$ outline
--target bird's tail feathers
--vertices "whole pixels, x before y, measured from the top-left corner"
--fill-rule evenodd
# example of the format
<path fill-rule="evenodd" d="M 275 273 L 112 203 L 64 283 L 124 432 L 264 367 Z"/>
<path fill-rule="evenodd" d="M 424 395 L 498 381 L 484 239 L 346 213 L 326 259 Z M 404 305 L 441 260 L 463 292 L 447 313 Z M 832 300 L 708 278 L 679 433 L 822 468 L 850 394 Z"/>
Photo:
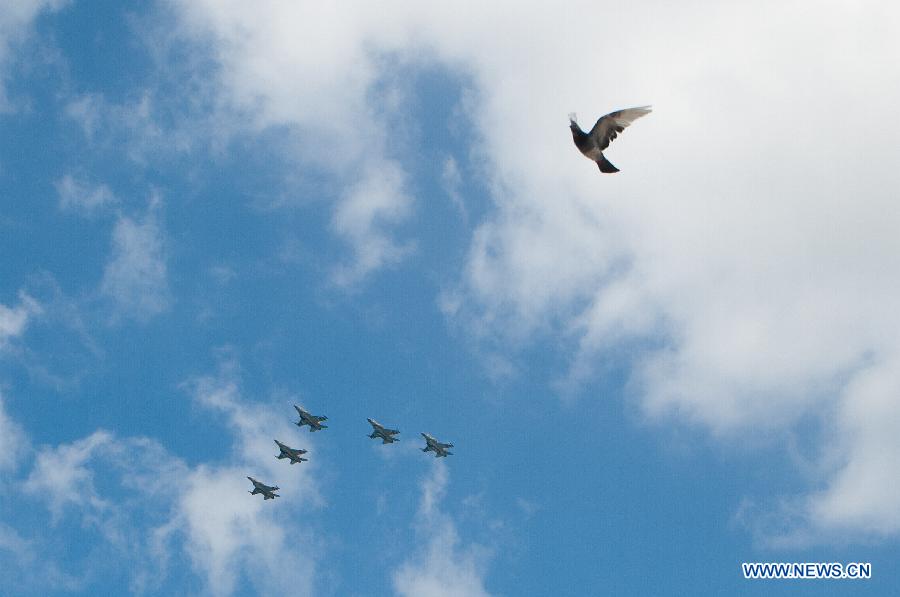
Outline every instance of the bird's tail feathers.
<path fill-rule="evenodd" d="M 612 173 L 619 172 L 619 170 L 601 154 L 596 160 L 596 162 L 601 172 L 606 173 Z"/>

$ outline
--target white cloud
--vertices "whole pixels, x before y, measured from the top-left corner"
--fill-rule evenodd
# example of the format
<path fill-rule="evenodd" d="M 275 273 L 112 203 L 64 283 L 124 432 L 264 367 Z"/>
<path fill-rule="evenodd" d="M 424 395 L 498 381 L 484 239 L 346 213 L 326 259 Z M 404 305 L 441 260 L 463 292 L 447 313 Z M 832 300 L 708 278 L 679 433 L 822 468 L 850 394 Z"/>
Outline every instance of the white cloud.
<path fill-rule="evenodd" d="M 25 540 L 12 528 L 0 523 L 0 550 L 7 550 L 13 552 L 24 552 L 30 547 L 27 541 Z"/>
<path fill-rule="evenodd" d="M 430 475 L 422 483 L 422 493 L 416 522 L 418 542 L 425 546 L 417 549 L 415 555 L 393 573 L 393 584 L 397 594 L 408 597 L 485 597 L 489 595 L 484 586 L 485 571 L 489 554 L 485 548 L 476 545 L 462 546 L 456 525 L 451 517 L 441 511 L 439 507 L 445 495 L 448 478 L 446 466 L 441 462 L 435 462 Z"/>
<path fill-rule="evenodd" d="M 454 157 L 448 156 L 444 162 L 441 176 L 441 180 L 444 190 L 451 202 L 457 210 L 464 222 L 468 222 L 468 211 L 466 207 L 464 198 L 460 189 L 462 185 L 462 177 L 458 163 Z"/>
<path fill-rule="evenodd" d="M 83 589 L 79 579 L 63 572 L 52 562 L 48 561 L 45 554 L 38 551 L 34 542 L 26 539 L 12 527 L 0 522 L 0 572 L 3 578 L 4 590 L 12 594 L 39 594 L 49 586 L 71 592 Z"/>
<path fill-rule="evenodd" d="M 237 272 L 230 266 L 223 264 L 218 264 L 210 267 L 207 271 L 210 276 L 218 286 L 226 286 L 238 276 Z"/>
<path fill-rule="evenodd" d="M 21 457 L 28 447 L 28 439 L 20 425 L 9 417 L 6 412 L 4 406 L 4 400 L 2 394 L 0 394 L 0 473 L 6 472 L 15 469 L 19 462 Z"/>
<path fill-rule="evenodd" d="M 265 2 L 252 6 L 239 3 L 172 1 L 181 21 L 181 33 L 211 49 L 220 67 L 217 77 L 220 116 L 226 129 L 247 128 L 258 131 L 277 126 L 289 130 L 295 140 L 292 150 L 301 170 L 310 174 L 326 174 L 339 182 L 331 228 L 351 246 L 352 262 L 338 266 L 331 279 L 340 286 L 353 286 L 374 270 L 396 264 L 408 254 L 411 246 L 393 239 L 394 229 L 409 217 L 413 200 L 406 189 L 404 170 L 387 154 L 388 131 L 380 115 L 391 109 L 389 100 L 368 103 L 378 74 L 378 57 L 369 50 L 380 47 L 380 41 L 369 39 L 386 23 L 378 11 L 364 6 L 337 6 L 324 4 Z"/>
<path fill-rule="evenodd" d="M 26 493 L 38 496 L 46 500 L 55 521 L 60 519 L 65 508 L 71 506 L 100 510 L 106 509 L 110 505 L 97 493 L 93 483 L 93 471 L 87 466 L 98 451 L 114 449 L 114 437 L 107 431 L 98 431 L 84 439 L 54 448 L 45 448 L 38 454 L 35 465 L 23 487 Z"/>
<path fill-rule="evenodd" d="M 140 90 L 121 103 L 111 102 L 101 93 L 87 93 L 69 97 L 65 109 L 66 116 L 79 126 L 88 145 L 97 148 L 115 151 L 122 154 L 138 166 L 146 168 L 162 156 L 169 156 L 173 153 L 186 154 L 195 149 L 200 140 L 202 146 L 213 148 L 228 136 L 227 132 L 222 132 L 209 122 L 209 118 L 196 109 L 197 97 L 193 94 L 186 103 L 179 103 L 180 108 L 190 107 L 185 111 L 173 113 L 172 96 L 167 92 L 149 88 Z M 187 67 L 181 63 L 167 66 L 171 71 Z M 168 117 L 174 117 L 175 123 L 167 122 Z M 164 40 L 157 39 L 160 45 L 164 45 Z"/>
<path fill-rule="evenodd" d="M 398 223 L 407 217 L 412 199 L 403 191 L 403 174 L 395 164 L 387 162 L 370 168 L 359 183 L 350 189 L 336 208 L 331 227 L 339 234 L 350 241 L 355 253 L 352 264 L 338 268 L 333 275 L 334 282 L 342 286 L 350 286 L 358 282 L 371 272 L 399 261 L 413 249 L 411 245 L 398 245 L 383 227 Z"/>
<path fill-rule="evenodd" d="M 102 97 L 94 94 L 85 94 L 70 100 L 66 106 L 65 111 L 67 116 L 81 126 L 82 131 L 89 142 L 93 140 L 101 123 L 103 117 L 103 113 L 110 109 L 105 104 Z"/>
<path fill-rule="evenodd" d="M 5 408 L 3 396 L 0 392 L 0 473 L 8 472 L 15 469 L 28 447 L 28 438 L 19 424 L 7 415 Z M 41 305 L 24 291 L 19 291 L 19 305 L 13 308 L 0 304 L 0 354 L 8 345 L 10 341 L 24 333 L 32 316 L 43 312 Z"/>
<path fill-rule="evenodd" d="M 118 313 L 145 320 L 166 310 L 170 302 L 167 274 L 165 239 L 164 233 L 158 221 L 158 200 L 154 200 L 142 222 L 123 215 L 118 218 L 112 236 L 112 254 L 105 268 L 100 292 L 115 301 Z"/>
<path fill-rule="evenodd" d="M 109 187 L 104 184 L 92 184 L 71 174 L 66 174 L 54 184 L 60 199 L 59 202 L 60 208 L 64 210 L 78 210 L 90 214 L 101 208 L 115 203 L 116 199 Z"/>
<path fill-rule="evenodd" d="M 20 304 L 14 308 L 0 304 L 0 349 L 4 348 L 8 341 L 21 335 L 25 330 L 31 316 L 43 312 L 38 302 L 24 292 L 20 292 L 19 295 Z"/>
<path fill-rule="evenodd" d="M 896 358 L 891 361 L 874 364 L 857 373 L 846 387 L 837 411 L 836 439 L 841 449 L 842 462 L 835 470 L 825 490 L 809 497 L 808 511 L 819 526 L 832 533 L 866 533 L 889 536 L 900 532 L 900 505 L 896 496 L 896 477 L 890 473 L 896 466 L 900 452 L 900 361 Z"/>
<path fill-rule="evenodd" d="M 7 77 L 7 69 L 16 45 L 22 42 L 30 32 L 34 21 L 42 12 L 57 10 L 68 2 L 65 0 L 8 0 L 4 2 L 3 9 L 0 13 L 0 113 L 10 108 L 4 84 Z"/>
<path fill-rule="evenodd" d="M 39 561 L 23 561 L 18 564 L 29 575 L 44 567 L 53 572 L 54 578 L 33 578 L 31 591 L 45 584 L 53 586 L 79 585 L 82 589 L 103 573 L 95 568 L 113 564 L 130 571 L 132 592 L 142 593 L 159 585 L 164 579 L 168 553 L 160 549 L 158 535 L 151 526 L 171 515 L 173 495 L 177 495 L 179 482 L 189 472 L 183 462 L 170 454 L 156 441 L 139 437 L 120 438 L 105 430 L 98 430 L 89 436 L 71 443 L 44 447 L 37 456 L 34 466 L 21 489 L 31 502 L 44 501 L 50 511 L 52 528 L 29 529 L 29 543 L 42 554 Z M 88 554 L 71 574 L 62 569 L 69 566 L 54 558 L 59 545 L 55 534 L 77 533 L 85 543 L 85 550 Z M 64 526 L 73 519 L 78 531 Z"/>

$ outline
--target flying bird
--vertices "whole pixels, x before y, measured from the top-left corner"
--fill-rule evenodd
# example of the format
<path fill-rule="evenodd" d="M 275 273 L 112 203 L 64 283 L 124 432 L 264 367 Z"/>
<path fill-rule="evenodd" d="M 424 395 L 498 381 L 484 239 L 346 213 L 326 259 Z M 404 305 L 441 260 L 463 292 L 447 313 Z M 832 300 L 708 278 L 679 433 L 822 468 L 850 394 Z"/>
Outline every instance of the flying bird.
<path fill-rule="evenodd" d="M 644 106 L 615 111 L 599 118 L 589 133 L 585 133 L 576 122 L 576 117 L 574 113 L 569 115 L 570 127 L 575 145 L 586 157 L 596 162 L 601 172 L 606 173 L 614 173 L 620 171 L 604 157 L 602 151 L 607 148 L 612 140 L 635 120 L 651 112 L 651 106 Z"/>

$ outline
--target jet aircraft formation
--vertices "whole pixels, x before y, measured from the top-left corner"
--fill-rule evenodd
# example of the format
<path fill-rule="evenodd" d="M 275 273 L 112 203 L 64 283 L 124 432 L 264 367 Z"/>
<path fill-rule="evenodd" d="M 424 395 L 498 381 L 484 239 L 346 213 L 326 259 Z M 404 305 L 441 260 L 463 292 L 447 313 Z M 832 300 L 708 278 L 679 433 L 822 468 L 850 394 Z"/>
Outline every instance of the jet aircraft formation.
<path fill-rule="evenodd" d="M 327 420 L 326 416 L 313 415 L 299 406 L 294 405 L 300 420 L 294 423 L 299 427 L 309 426 L 310 433 L 328 428 L 321 423 Z M 374 439 L 381 439 L 383 444 L 389 444 L 400 440 L 394 436 L 400 434 L 399 430 L 387 428 L 371 418 L 366 418 L 372 428 L 372 432 L 368 437 Z M 280 460 L 289 459 L 291 465 L 308 461 L 308 459 L 302 457 L 308 451 L 300 448 L 293 448 L 275 439 L 279 452 L 275 457 Z M 453 443 L 443 443 L 427 433 L 421 433 L 427 443 L 422 452 L 434 452 L 435 457 L 445 457 L 453 454 L 447 450 L 453 447 Z M 279 490 L 279 486 L 270 486 L 248 476 L 254 487 L 250 494 L 262 494 L 264 501 L 280 497 L 275 491 Z"/>

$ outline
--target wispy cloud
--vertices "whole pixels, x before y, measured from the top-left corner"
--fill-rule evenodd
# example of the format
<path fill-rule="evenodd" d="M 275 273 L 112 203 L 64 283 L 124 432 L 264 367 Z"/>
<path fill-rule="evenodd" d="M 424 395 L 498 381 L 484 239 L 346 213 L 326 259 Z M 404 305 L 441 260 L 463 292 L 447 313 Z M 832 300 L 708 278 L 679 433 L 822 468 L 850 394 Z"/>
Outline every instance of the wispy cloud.
<path fill-rule="evenodd" d="M 403 172 L 394 164 L 387 162 L 377 166 L 373 165 L 363 179 L 349 191 L 336 207 L 331 226 L 340 235 L 348 240 L 354 252 L 354 258 L 350 264 L 338 268 L 333 275 L 334 282 L 341 286 L 350 286 L 357 283 L 370 273 L 385 266 L 395 264 L 404 258 L 414 247 L 410 244 L 398 244 L 386 228 L 403 220 L 407 217 L 412 201 L 403 188 Z"/>
<path fill-rule="evenodd" d="M 112 254 L 105 268 L 100 290 L 102 294 L 114 300 L 117 314 L 133 317 L 139 320 L 145 320 L 166 310 L 171 302 L 167 276 L 165 236 L 159 221 L 160 201 L 155 197 L 144 217 L 139 221 L 123 215 L 119 216 L 114 228 L 112 238 Z"/>
<path fill-rule="evenodd" d="M 2 350 L 8 341 L 24 333 L 31 316 L 43 312 L 39 303 L 25 292 L 19 292 L 20 304 L 16 307 L 10 307 L 0 304 L 0 350 Z"/>
<path fill-rule="evenodd" d="M 393 585 L 398 594 L 407 597 L 486 597 L 490 595 L 484 587 L 484 579 L 490 554 L 483 546 L 462 544 L 456 525 L 450 516 L 441 511 L 440 505 L 445 496 L 448 479 L 447 467 L 441 462 L 434 462 L 429 476 L 424 479 L 421 488 L 421 497 L 416 519 L 417 540 L 422 545 L 410 559 L 393 573 Z"/>
<path fill-rule="evenodd" d="M 5 409 L 3 396 L 0 393 L 0 473 L 5 473 L 14 470 L 20 462 L 22 456 L 28 447 L 28 439 L 22 427 L 8 416 Z"/>
<path fill-rule="evenodd" d="M 29 440 L 22 427 L 7 414 L 2 393 L 0 391 L 0 473 L 6 473 L 15 471 L 23 456 L 29 449 Z M 0 304 L 0 357 L 8 342 L 24 333 L 27 327 L 31 316 L 42 312 L 42 308 L 39 303 L 24 291 L 19 291 L 20 304 L 15 309 Z"/>
<path fill-rule="evenodd" d="M 158 551 L 156 538 L 152 526 L 170 515 L 170 501 L 178 489 L 178 483 L 187 470 L 183 462 L 170 454 L 156 441 L 139 437 L 118 437 L 109 431 L 98 430 L 88 436 L 70 443 L 43 447 L 37 455 L 33 468 L 20 488 L 31 504 L 44 502 L 51 513 L 52 529 L 42 528 L 18 531 L 42 556 L 36 560 L 19 561 L 19 565 L 27 575 L 36 575 L 42 568 L 55 572 L 51 577 L 35 576 L 30 580 L 30 590 L 76 586 L 83 589 L 100 577 L 112 558 L 130 571 L 131 589 L 140 594 L 164 581 L 164 559 Z M 83 560 L 69 572 L 70 558 L 57 561 L 56 557 L 61 546 L 55 535 L 71 536 L 72 532 L 84 540 Z"/>
<path fill-rule="evenodd" d="M 458 162 L 453 156 L 448 156 L 444 162 L 441 177 L 441 181 L 445 192 L 465 223 L 468 223 L 468 211 L 466 207 L 465 201 L 460 190 L 463 181 Z"/>
<path fill-rule="evenodd" d="M 114 437 L 107 431 L 98 431 L 84 439 L 54 448 L 45 448 L 38 454 L 35 465 L 23 487 L 25 493 L 37 496 L 47 501 L 54 520 L 58 520 L 67 506 L 93 510 L 104 510 L 111 505 L 97 493 L 93 483 L 93 474 L 88 465 L 100 450 L 113 451 L 120 447 L 114 443 Z"/>
<path fill-rule="evenodd" d="M 5 83 L 8 75 L 7 70 L 13 54 L 17 46 L 30 34 L 33 22 L 42 12 L 56 10 L 66 4 L 68 0 L 10 0 L 4 3 L 3 9 L 0 13 L 0 113 L 11 108 L 6 92 Z"/>
<path fill-rule="evenodd" d="M 25 538 L 12 527 L 0 522 L 0 572 L 4 580 L 4 590 L 14 594 L 31 594 L 48 588 L 59 589 L 71 592 L 84 588 L 80 580 L 74 575 L 63 572 L 56 563 L 49 561 L 44 553 L 39 551 L 35 542 Z"/>
<path fill-rule="evenodd" d="M 186 103 L 179 103 L 180 110 L 175 110 L 173 103 L 176 99 L 162 91 L 151 87 L 140 91 L 128 99 L 118 103 L 110 100 L 101 93 L 87 93 L 70 97 L 66 105 L 65 114 L 80 129 L 88 146 L 97 151 L 111 151 L 130 160 L 136 165 L 145 167 L 161 156 L 176 154 L 186 156 L 199 147 L 210 148 L 221 142 L 220 137 L 227 137 L 229 133 L 216 128 L 208 113 L 193 106 L 198 98 L 192 97 Z"/>
<path fill-rule="evenodd" d="M 93 184 L 81 177 L 77 177 L 72 174 L 66 174 L 55 183 L 59 199 L 60 208 L 64 210 L 76 210 L 89 215 L 94 213 L 101 208 L 114 204 L 117 200 L 108 186 L 104 184 Z"/>
<path fill-rule="evenodd" d="M 19 292 L 20 302 L 15 308 L 0 306 L 0 328 L 6 328 L 7 333 L 0 331 L 0 356 L 5 356 L 26 370 L 33 381 L 55 387 L 57 391 L 66 392 L 74 390 L 96 361 L 103 357 L 103 350 L 93 336 L 89 325 L 90 319 L 85 313 L 85 300 L 67 296 L 55 277 L 48 272 L 42 271 L 29 276 L 27 287 Z M 29 335 L 32 329 L 41 346 L 41 350 L 32 344 Z"/>

